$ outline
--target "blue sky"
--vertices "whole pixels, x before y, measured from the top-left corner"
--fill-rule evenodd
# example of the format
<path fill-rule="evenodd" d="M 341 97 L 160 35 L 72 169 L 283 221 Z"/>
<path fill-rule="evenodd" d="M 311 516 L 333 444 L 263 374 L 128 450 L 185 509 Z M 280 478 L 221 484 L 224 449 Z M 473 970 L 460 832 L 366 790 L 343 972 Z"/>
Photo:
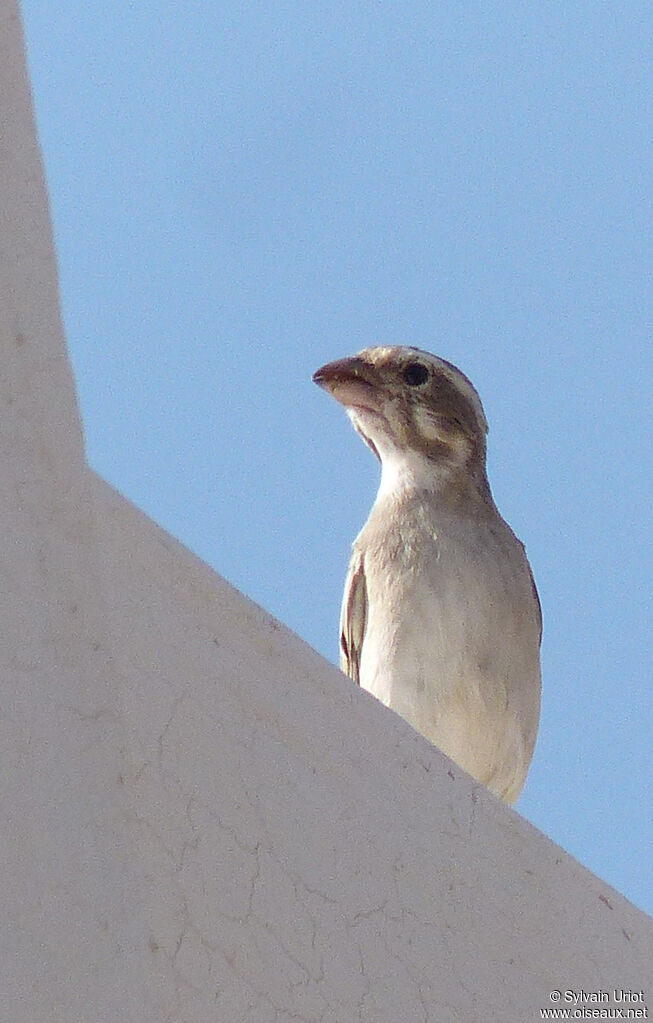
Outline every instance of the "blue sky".
<path fill-rule="evenodd" d="M 458 364 L 478 387 L 490 422 L 489 471 L 497 505 L 527 546 L 544 608 L 542 721 L 533 767 L 518 808 L 530 821 L 641 907 L 653 913 L 652 691 L 650 674 L 651 286 L 651 54 L 653 7 L 633 0 L 623 8 L 601 3 L 217 3 L 53 4 L 23 0 L 29 60 L 58 253 L 64 323 L 78 385 L 90 462 L 102 475 L 211 565 L 333 661 L 337 659 L 337 623 L 348 549 L 374 500 L 378 468 L 339 408 L 309 381 L 318 365 L 373 343 L 417 344 Z"/>

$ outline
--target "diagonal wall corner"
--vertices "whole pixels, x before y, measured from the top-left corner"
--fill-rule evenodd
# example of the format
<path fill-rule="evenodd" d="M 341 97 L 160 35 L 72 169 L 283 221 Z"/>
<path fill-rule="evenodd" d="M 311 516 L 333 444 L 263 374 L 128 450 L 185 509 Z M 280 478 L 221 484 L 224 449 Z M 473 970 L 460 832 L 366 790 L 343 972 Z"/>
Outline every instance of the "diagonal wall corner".
<path fill-rule="evenodd" d="M 9 1020 L 154 1020 L 151 958 L 144 949 L 146 921 L 143 873 L 133 859 L 125 822 L 125 806 L 119 779 L 125 743 L 120 681 L 107 646 L 98 586 L 90 493 L 72 377 L 60 325 L 55 264 L 46 196 L 25 68 L 19 13 L 13 0 L 0 1 L 0 384 L 0 511 L 3 541 L 0 550 L 2 610 L 0 742 L 3 754 L 0 802 L 2 840 L 0 844 L 0 1016 Z"/>
<path fill-rule="evenodd" d="M 48 212 L 23 60 L 18 13 L 13 0 L 0 0 L 0 99 L 3 141 L 0 157 L 0 267 L 2 523 L 2 749 L 0 873 L 1 1001 L 6 1019 L 65 1023 L 156 1020 L 285 1023 L 290 1020 L 384 1023 L 539 1019 L 554 990 L 650 989 L 653 973 L 653 923 L 448 762 L 446 758 L 193 556 L 85 467 L 72 379 L 61 334 Z"/>

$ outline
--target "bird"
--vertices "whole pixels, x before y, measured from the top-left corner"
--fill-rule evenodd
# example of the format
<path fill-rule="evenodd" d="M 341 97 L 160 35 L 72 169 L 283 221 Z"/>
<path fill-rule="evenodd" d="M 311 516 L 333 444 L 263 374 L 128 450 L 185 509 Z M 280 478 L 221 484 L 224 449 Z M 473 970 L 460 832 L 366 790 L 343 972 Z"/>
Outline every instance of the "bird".
<path fill-rule="evenodd" d="M 322 366 L 312 379 L 344 407 L 354 427 L 381 463 L 380 485 L 368 519 L 353 544 L 345 585 L 340 622 L 340 666 L 349 677 L 402 717 L 473 778 L 506 803 L 513 804 L 523 788 L 533 754 L 540 714 L 542 613 L 538 594 L 524 546 L 501 516 L 492 496 L 486 470 L 486 438 L 488 426 L 480 397 L 469 379 L 453 363 L 412 346 L 375 346 Z"/>

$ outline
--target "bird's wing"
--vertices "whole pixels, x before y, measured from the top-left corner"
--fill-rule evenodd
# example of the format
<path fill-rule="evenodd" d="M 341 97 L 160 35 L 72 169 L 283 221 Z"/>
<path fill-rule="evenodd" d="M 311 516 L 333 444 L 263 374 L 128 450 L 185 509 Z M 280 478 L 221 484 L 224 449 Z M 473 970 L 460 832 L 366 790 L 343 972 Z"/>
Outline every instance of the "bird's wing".
<path fill-rule="evenodd" d="M 340 668 L 360 686 L 360 662 L 367 620 L 367 592 L 364 568 L 364 559 L 362 553 L 354 551 L 350 562 L 344 591 L 340 623 Z"/>
<path fill-rule="evenodd" d="M 542 610 L 541 603 L 531 567 L 527 561 L 533 593 L 535 599 L 537 612 L 537 618 L 539 625 L 539 641 L 541 645 L 543 627 L 542 616 Z"/>

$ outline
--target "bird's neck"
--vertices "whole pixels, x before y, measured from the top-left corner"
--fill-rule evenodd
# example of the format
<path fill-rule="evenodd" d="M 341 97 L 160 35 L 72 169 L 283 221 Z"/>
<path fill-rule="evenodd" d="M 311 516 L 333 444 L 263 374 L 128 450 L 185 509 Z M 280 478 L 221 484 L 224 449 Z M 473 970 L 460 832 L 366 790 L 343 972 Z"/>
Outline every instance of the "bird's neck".
<path fill-rule="evenodd" d="M 417 493 L 427 493 L 447 504 L 469 502 L 494 506 L 484 464 L 463 465 L 447 460 L 435 460 L 413 451 L 397 453 L 389 452 L 381 460 L 382 472 L 376 502 L 394 501 Z"/>

